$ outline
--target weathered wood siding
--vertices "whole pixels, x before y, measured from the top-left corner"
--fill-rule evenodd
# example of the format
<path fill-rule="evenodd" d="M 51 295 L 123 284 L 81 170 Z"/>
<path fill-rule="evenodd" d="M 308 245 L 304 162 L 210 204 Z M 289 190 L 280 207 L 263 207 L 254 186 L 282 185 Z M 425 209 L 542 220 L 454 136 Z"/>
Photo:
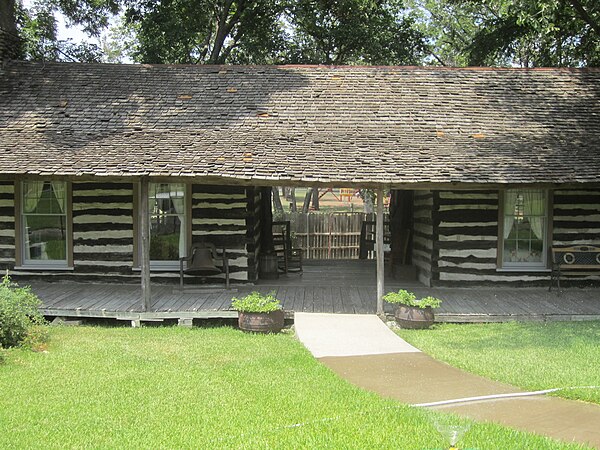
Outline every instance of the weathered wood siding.
<path fill-rule="evenodd" d="M 570 245 L 587 244 L 600 245 L 600 190 L 554 190 L 553 214 L 554 218 L 553 223 L 553 240 L 555 245 Z"/>
<path fill-rule="evenodd" d="M 58 279 L 128 281 L 137 282 L 140 276 L 134 265 L 134 241 L 136 234 L 134 216 L 134 187 L 133 183 L 93 182 L 72 182 L 72 222 L 73 270 L 20 270 L 13 272 L 16 277 L 28 277 Z M 258 189 L 240 187 L 193 185 L 191 203 L 191 230 L 193 242 L 206 240 L 215 244 L 219 252 L 226 246 L 230 263 L 231 280 L 255 281 L 257 273 L 257 259 L 260 223 L 255 220 L 260 196 Z M 15 262 L 15 234 L 14 181 L 0 182 L 0 268 L 13 269 Z M 152 272 L 152 280 L 165 281 L 178 278 L 178 270 L 167 272 Z"/>
<path fill-rule="evenodd" d="M 259 269 L 259 262 L 261 235 L 261 193 L 259 188 L 251 187 L 246 189 L 247 201 L 246 228 L 246 247 L 248 258 L 248 281 L 254 281 L 258 279 Z"/>
<path fill-rule="evenodd" d="M 600 245 L 600 189 L 593 190 L 577 189 L 563 190 L 554 190 L 553 209 L 553 245 L 582 245 L 587 244 Z M 600 275 L 572 275 L 564 277 L 573 280 L 600 280 Z"/>
<path fill-rule="evenodd" d="M 192 188 L 192 238 L 194 242 L 206 240 L 216 245 L 218 252 L 226 246 L 230 267 L 230 276 L 232 280 L 248 281 L 249 265 L 249 260 L 247 248 L 247 240 L 248 196 L 245 187 L 202 185 L 195 184 Z"/>
<path fill-rule="evenodd" d="M 139 274 L 132 271 L 133 259 L 133 183 L 87 182 L 73 182 L 71 186 L 72 190 L 72 228 L 73 270 L 20 269 L 14 272 L 14 276 L 41 279 L 58 280 L 132 282 L 139 278 Z"/>
<path fill-rule="evenodd" d="M 92 275 L 96 277 L 112 277 L 116 275 L 123 280 L 134 277 L 132 272 L 134 239 L 133 220 L 133 183 L 72 183 L 73 251 L 74 273 L 78 279 L 82 275 Z"/>
<path fill-rule="evenodd" d="M 0 181 L 0 266 L 3 271 L 14 268 L 15 263 L 15 228 L 14 183 L 11 181 Z"/>
<path fill-rule="evenodd" d="M 432 271 L 434 233 L 433 212 L 435 207 L 434 202 L 434 192 L 430 191 L 415 191 L 414 195 L 413 226 L 412 261 L 417 270 L 417 278 L 428 287 L 431 283 Z"/>
<path fill-rule="evenodd" d="M 497 259 L 498 231 L 498 191 L 440 191 L 435 193 L 438 207 L 434 213 L 434 218 L 438 231 L 435 244 L 436 255 L 433 272 L 434 284 L 448 284 L 448 282 L 487 281 L 504 279 L 496 273 Z"/>
<path fill-rule="evenodd" d="M 430 284 L 447 286 L 496 282 L 516 284 L 547 283 L 549 279 L 549 272 L 521 271 L 506 271 L 498 270 L 497 262 L 498 246 L 498 221 L 499 195 L 498 191 L 479 190 L 462 191 L 438 191 L 433 193 L 433 216 L 434 242 L 431 266 L 432 275 Z M 588 190 L 557 190 L 553 192 L 552 231 L 551 245 L 592 244 L 600 245 L 600 191 Z M 598 279 L 598 277 L 590 276 L 585 279 Z"/>

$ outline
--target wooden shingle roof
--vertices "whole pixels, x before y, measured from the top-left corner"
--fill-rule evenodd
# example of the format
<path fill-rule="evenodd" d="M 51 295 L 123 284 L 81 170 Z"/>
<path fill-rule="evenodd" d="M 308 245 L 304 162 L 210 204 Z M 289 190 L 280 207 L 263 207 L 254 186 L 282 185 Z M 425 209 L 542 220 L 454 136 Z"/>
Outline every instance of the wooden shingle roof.
<path fill-rule="evenodd" d="M 600 69 L 460 69 L 404 67 L 244 66 L 168 66 L 10 62 L 0 69 L 0 174 L 59 176 L 181 176 L 213 181 L 273 184 L 357 184 L 536 183 L 600 183 Z"/>

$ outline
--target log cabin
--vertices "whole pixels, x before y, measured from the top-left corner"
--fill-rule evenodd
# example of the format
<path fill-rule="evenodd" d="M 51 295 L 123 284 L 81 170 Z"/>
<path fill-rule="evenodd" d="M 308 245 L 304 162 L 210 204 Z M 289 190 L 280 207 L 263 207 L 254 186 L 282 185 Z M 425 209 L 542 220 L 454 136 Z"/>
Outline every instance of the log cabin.
<path fill-rule="evenodd" d="M 393 192 L 391 209 L 403 216 L 394 234 L 403 247 L 402 261 L 416 267 L 418 279 L 427 286 L 548 283 L 551 246 L 581 244 L 600 245 L 600 69 L 517 69 L 509 68 L 133 65 L 23 62 L 3 58 L 0 64 L 0 267 L 17 277 L 130 282 L 175 280 L 178 261 L 194 242 L 206 240 L 228 251 L 233 282 L 254 282 L 259 275 L 258 265 L 269 223 L 270 193 L 272 186 L 320 186 L 365 188 Z M 599 276 L 587 275 L 574 278 L 593 283 Z M 144 242 L 144 224 L 149 235 Z"/>

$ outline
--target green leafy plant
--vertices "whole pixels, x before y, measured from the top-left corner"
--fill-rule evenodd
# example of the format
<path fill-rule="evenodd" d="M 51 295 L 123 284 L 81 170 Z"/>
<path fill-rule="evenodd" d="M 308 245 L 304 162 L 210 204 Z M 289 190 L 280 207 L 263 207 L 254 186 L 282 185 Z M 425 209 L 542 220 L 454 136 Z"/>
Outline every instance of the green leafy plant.
<path fill-rule="evenodd" d="M 35 328 L 45 324 L 45 321 L 38 309 L 41 303 L 38 297 L 27 287 L 23 288 L 12 282 L 6 274 L 0 284 L 0 347 L 11 347 L 20 345 L 27 341 L 26 345 L 31 348 L 35 348 L 37 344 L 36 337 L 42 338 L 43 333 Z M 42 339 L 47 341 L 47 335 Z"/>
<path fill-rule="evenodd" d="M 400 303 L 410 305 L 417 299 L 414 293 L 402 289 L 397 292 L 390 292 L 383 296 L 383 300 L 389 303 L 396 304 Z"/>
<path fill-rule="evenodd" d="M 236 310 L 242 312 L 265 313 L 271 312 L 282 309 L 282 307 L 279 300 L 275 298 L 274 293 L 264 294 L 255 291 L 241 298 L 232 298 L 232 307 Z"/>
<path fill-rule="evenodd" d="M 406 291 L 401 289 L 397 292 L 390 292 L 383 296 L 383 300 L 389 303 L 394 304 L 403 304 L 409 306 L 421 308 L 431 307 L 432 308 L 439 308 L 442 302 L 440 299 L 430 296 L 425 297 L 420 299 L 417 299 L 414 293 Z"/>

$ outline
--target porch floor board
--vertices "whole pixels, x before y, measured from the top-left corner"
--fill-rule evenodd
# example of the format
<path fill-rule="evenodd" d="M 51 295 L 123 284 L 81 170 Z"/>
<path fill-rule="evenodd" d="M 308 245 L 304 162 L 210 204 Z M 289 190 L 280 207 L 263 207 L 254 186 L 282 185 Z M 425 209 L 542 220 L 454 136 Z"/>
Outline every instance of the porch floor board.
<path fill-rule="evenodd" d="M 228 291 L 219 287 L 190 285 L 181 291 L 177 285 L 152 284 L 152 306 L 150 311 L 142 312 L 140 285 L 125 284 L 24 282 L 20 284 L 30 284 L 43 303 L 41 310 L 47 316 L 82 317 L 99 317 L 125 319 L 158 320 L 172 318 L 234 318 L 238 314 L 230 309 L 231 297 L 242 296 L 254 290 L 264 293 L 273 292 L 282 302 L 287 318 L 292 318 L 294 311 L 354 314 L 376 312 L 376 285 L 374 261 L 354 261 L 307 262 L 303 274 L 282 274 L 278 280 L 266 280 L 253 285 L 233 285 L 234 289 Z M 556 290 L 548 292 L 547 287 L 525 287 L 521 288 L 501 287 L 429 288 L 415 281 L 404 282 L 386 278 L 386 292 L 403 288 L 413 291 L 418 296 L 432 295 L 443 299 L 442 307 L 436 311 L 436 320 L 442 322 L 490 322 L 514 320 L 600 320 L 600 288 L 565 288 L 559 296 Z M 386 313 L 393 314 L 393 306 L 385 304 Z"/>

